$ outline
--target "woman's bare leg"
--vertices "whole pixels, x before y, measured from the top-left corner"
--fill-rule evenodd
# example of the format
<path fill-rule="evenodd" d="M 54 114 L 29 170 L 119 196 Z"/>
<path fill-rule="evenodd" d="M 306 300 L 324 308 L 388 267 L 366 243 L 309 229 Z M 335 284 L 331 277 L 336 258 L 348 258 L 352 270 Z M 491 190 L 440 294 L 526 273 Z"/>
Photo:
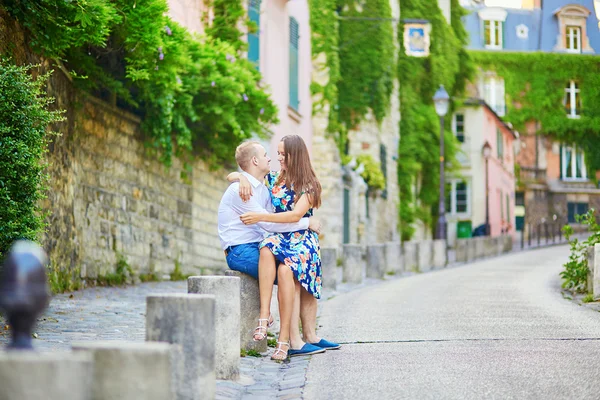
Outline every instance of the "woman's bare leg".
<path fill-rule="evenodd" d="M 290 340 L 291 348 L 297 350 L 301 349 L 305 344 L 302 337 L 300 333 L 300 329 L 299 325 L 300 319 L 300 300 L 302 287 L 298 281 L 294 280 L 295 288 L 293 312 L 291 316 L 290 335 Z"/>
<path fill-rule="evenodd" d="M 273 355 L 272 359 L 281 360 L 287 358 L 287 350 L 289 349 L 290 335 L 290 325 L 294 307 L 295 287 L 295 283 L 294 274 L 288 266 L 281 264 L 278 268 L 277 274 L 278 276 L 278 295 L 280 318 L 280 331 L 278 339 L 279 344 L 286 343 L 289 345 L 281 347 L 283 351 Z"/>
<path fill-rule="evenodd" d="M 276 274 L 276 268 L 275 257 L 268 247 L 264 247 L 260 250 L 259 267 L 259 282 L 260 304 L 260 314 L 259 319 L 268 320 L 270 316 L 270 309 L 273 287 Z M 263 321 L 259 321 L 259 326 L 264 326 L 264 329 L 256 328 L 254 335 L 254 340 L 263 340 L 267 335 L 267 324 Z"/>

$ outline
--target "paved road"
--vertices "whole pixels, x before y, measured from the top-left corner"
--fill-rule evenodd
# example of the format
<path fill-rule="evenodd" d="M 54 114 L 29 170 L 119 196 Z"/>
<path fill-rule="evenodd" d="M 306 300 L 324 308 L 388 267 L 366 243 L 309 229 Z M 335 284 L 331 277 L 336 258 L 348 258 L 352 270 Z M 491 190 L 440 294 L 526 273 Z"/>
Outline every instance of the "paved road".
<path fill-rule="evenodd" d="M 467 265 L 395 280 L 337 296 L 322 304 L 319 321 L 320 335 L 347 343 L 341 350 L 311 357 L 304 394 L 306 399 L 600 399 L 600 313 L 562 298 L 558 274 L 568 254 L 568 247 L 561 246 L 542 250 L 522 252 Z"/>

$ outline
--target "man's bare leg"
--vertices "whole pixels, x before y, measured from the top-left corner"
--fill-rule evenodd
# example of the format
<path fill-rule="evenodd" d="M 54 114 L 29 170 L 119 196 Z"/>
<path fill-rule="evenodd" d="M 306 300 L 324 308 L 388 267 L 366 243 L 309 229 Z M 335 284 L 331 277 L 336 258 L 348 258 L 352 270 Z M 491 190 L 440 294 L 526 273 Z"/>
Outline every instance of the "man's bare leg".
<path fill-rule="evenodd" d="M 302 332 L 304 341 L 308 343 L 318 343 L 321 339 L 316 334 L 317 301 L 317 299 L 305 289 L 301 288 L 300 293 L 300 316 L 302 323 Z"/>
<path fill-rule="evenodd" d="M 295 286 L 295 292 L 293 310 L 291 318 L 290 333 L 290 341 L 292 349 L 301 349 L 305 344 L 300 333 L 300 329 L 299 325 L 300 319 L 300 312 L 301 306 L 300 302 L 301 294 L 302 289 L 298 281 L 294 280 Z"/>
<path fill-rule="evenodd" d="M 276 267 L 274 255 L 267 247 L 263 247 L 260 251 L 259 266 L 259 283 L 260 305 L 260 312 L 259 319 L 262 319 L 257 326 L 257 328 L 254 333 L 254 340 L 260 341 L 267 337 L 267 322 L 270 317 L 270 309 L 272 294 L 276 272 Z"/>

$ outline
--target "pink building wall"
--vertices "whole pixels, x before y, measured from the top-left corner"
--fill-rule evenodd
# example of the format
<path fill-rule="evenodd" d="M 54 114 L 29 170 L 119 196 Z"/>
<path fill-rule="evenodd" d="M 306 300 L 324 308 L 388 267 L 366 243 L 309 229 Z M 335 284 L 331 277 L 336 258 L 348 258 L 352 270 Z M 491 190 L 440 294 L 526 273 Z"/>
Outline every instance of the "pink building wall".
<path fill-rule="evenodd" d="M 489 209 L 489 214 L 490 232 L 491 236 L 497 236 L 503 233 L 515 233 L 515 186 L 514 165 L 515 161 L 514 146 L 515 137 L 511 131 L 487 108 L 483 107 L 485 113 L 483 139 L 490 144 L 492 149 L 491 156 L 488 161 Z M 501 134 L 503 146 L 503 157 L 498 158 L 498 142 L 497 135 L 498 129 Z"/>

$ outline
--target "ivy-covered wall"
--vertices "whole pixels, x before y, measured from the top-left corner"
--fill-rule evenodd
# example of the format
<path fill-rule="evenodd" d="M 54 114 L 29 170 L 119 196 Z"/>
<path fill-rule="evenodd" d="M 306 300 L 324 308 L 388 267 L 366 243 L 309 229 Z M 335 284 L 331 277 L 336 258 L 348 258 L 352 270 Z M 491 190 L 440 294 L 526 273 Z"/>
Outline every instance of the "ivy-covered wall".
<path fill-rule="evenodd" d="M 398 178 L 400 189 L 400 215 L 401 235 L 403 240 L 409 240 L 413 235 L 418 221 L 432 228 L 436 221 L 438 213 L 437 208 L 439 196 L 439 145 L 440 123 L 434 108 L 432 98 L 439 85 L 443 84 L 452 99 L 452 104 L 445 121 L 445 153 L 446 165 L 452 169 L 458 144 L 450 129 L 453 105 L 463 95 L 467 81 L 474 75 L 474 67 L 465 48 L 468 38 L 467 33 L 462 24 L 461 17 L 466 13 L 457 0 L 451 0 L 451 24 L 447 22 L 438 6 L 437 0 L 403 0 L 401 4 L 402 19 L 426 19 L 432 24 L 430 56 L 425 58 L 410 57 L 405 54 L 402 40 L 403 23 L 399 30 L 400 51 L 398 65 L 398 75 L 400 83 L 400 103 L 402 118 L 400 125 L 401 138 L 399 151 Z"/>
<path fill-rule="evenodd" d="M 592 172 L 600 169 L 600 57 L 588 55 L 541 53 L 520 53 L 471 51 L 470 55 L 474 62 L 484 71 L 494 71 L 504 79 L 506 97 L 507 113 L 504 119 L 511 122 L 517 131 L 523 131 L 528 121 L 540 121 L 538 134 L 543 134 L 565 143 L 573 143 L 585 150 L 586 166 Z M 576 82 L 580 90 L 581 102 L 580 119 L 568 119 L 564 104 L 565 89 L 571 80 Z M 595 176 L 591 173 L 587 176 Z"/>

